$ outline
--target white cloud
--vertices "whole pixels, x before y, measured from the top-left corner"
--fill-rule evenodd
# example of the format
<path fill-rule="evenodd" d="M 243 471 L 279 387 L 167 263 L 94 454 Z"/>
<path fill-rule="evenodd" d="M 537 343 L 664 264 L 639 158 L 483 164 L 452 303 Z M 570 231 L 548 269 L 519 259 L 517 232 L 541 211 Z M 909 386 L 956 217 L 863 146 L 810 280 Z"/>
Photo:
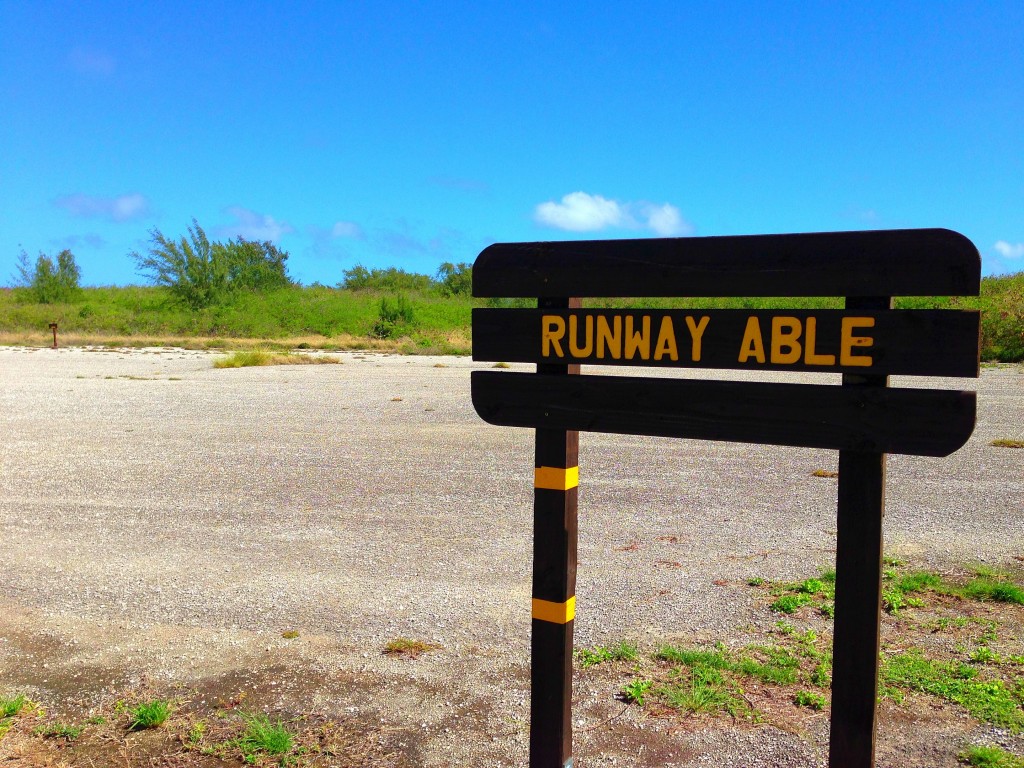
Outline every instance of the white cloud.
<path fill-rule="evenodd" d="M 1003 257 L 1009 259 L 1014 259 L 1024 257 L 1024 243 L 1017 243 L 1013 244 L 1007 241 L 1002 240 L 995 242 L 994 249 Z"/>
<path fill-rule="evenodd" d="M 216 229 L 217 233 L 222 236 L 235 236 L 254 241 L 276 241 L 284 235 L 295 231 L 293 227 L 286 222 L 279 222 L 270 215 L 262 214 L 240 206 L 233 206 L 227 209 L 229 214 L 237 218 L 235 224 L 221 226 Z"/>
<path fill-rule="evenodd" d="M 58 198 L 54 204 L 67 210 L 74 216 L 83 217 L 97 217 L 106 218 L 116 222 L 123 222 L 137 219 L 147 214 L 149 210 L 149 205 L 145 196 L 135 193 L 111 197 L 94 196 L 78 193 Z"/>
<path fill-rule="evenodd" d="M 692 233 L 693 227 L 683 219 L 678 208 L 667 203 L 660 206 L 652 206 L 646 211 L 647 227 L 659 235 L 664 237 L 685 235 Z"/>
<path fill-rule="evenodd" d="M 692 226 L 684 220 L 678 208 L 668 203 L 656 204 L 645 202 L 622 202 L 578 191 L 563 196 L 560 202 L 550 201 L 537 205 L 534 212 L 535 220 L 544 225 L 573 232 L 595 231 L 608 228 L 647 229 L 661 236 L 677 236 L 692 232 Z"/>
<path fill-rule="evenodd" d="M 548 226 L 571 231 L 591 231 L 598 230 L 611 226 L 622 226 L 626 221 L 626 213 L 617 201 L 579 191 L 564 195 L 560 203 L 550 201 L 539 204 L 535 210 L 535 217 L 537 221 Z"/>

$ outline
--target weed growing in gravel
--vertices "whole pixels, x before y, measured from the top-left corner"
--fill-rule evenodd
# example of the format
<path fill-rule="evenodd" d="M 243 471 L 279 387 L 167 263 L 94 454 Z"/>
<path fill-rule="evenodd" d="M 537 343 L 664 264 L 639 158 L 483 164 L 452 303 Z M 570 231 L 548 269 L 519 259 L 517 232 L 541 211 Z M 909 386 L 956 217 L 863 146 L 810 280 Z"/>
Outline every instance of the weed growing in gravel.
<path fill-rule="evenodd" d="M 790 594 L 782 596 L 770 605 L 770 609 L 774 611 L 787 614 L 791 614 L 795 613 L 797 609 L 811 602 L 813 598 L 809 595 L 803 594 Z"/>
<path fill-rule="evenodd" d="M 997 746 L 972 746 L 958 755 L 960 761 L 976 768 L 1024 768 L 1024 759 L 1013 754 Z"/>
<path fill-rule="evenodd" d="M 991 441 L 990 445 L 997 447 L 1020 449 L 1024 449 L 1024 441 L 1007 439 L 998 439 Z"/>
<path fill-rule="evenodd" d="M 834 471 L 818 469 L 812 472 L 812 476 L 820 478 L 832 478 L 830 479 L 838 478 L 839 474 L 837 471 Z"/>
<path fill-rule="evenodd" d="M 299 631 L 295 630 L 287 630 L 281 633 L 281 637 L 285 639 L 297 639 L 300 635 Z"/>
<path fill-rule="evenodd" d="M 128 710 L 129 720 L 128 730 L 141 730 L 158 727 L 164 724 L 170 715 L 170 704 L 164 700 L 156 699 L 138 705 Z"/>
<path fill-rule="evenodd" d="M 424 653 L 439 649 L 439 646 L 422 641 L 406 638 L 397 638 L 388 642 L 382 652 L 387 655 L 396 655 L 413 659 L 417 658 Z"/>
<path fill-rule="evenodd" d="M 794 696 L 794 704 L 799 707 L 804 707 L 819 711 L 825 708 L 827 701 L 824 695 L 817 693 L 804 690 L 800 690 Z"/>
<path fill-rule="evenodd" d="M 648 679 L 636 679 L 626 684 L 623 689 L 622 694 L 623 698 L 628 702 L 635 703 L 640 706 L 644 706 L 646 695 L 653 685 L 655 681 Z"/>
<path fill-rule="evenodd" d="M 609 661 L 634 661 L 638 659 L 637 647 L 625 642 L 611 646 L 596 646 L 591 649 L 577 649 L 576 654 L 580 668 L 585 668 Z"/>
<path fill-rule="evenodd" d="M 84 726 L 75 726 L 59 722 L 40 726 L 34 729 L 33 733 L 44 738 L 63 739 L 70 742 L 79 738 L 84 730 Z"/>
<path fill-rule="evenodd" d="M 206 732 L 207 726 L 204 720 L 198 720 L 191 725 L 186 736 L 186 741 L 188 745 L 193 746 L 199 745 L 202 742 Z"/>
<path fill-rule="evenodd" d="M 17 694 L 16 696 L 8 698 L 0 698 L 0 719 L 4 719 L 17 716 L 27 704 L 28 700 L 24 694 Z"/>

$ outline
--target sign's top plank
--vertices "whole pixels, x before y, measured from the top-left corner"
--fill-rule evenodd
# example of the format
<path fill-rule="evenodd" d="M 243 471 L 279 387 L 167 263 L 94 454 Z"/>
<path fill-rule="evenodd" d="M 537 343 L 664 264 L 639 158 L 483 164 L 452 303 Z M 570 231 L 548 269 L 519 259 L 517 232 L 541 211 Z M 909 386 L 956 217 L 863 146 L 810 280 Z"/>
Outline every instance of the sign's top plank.
<path fill-rule="evenodd" d="M 963 235 L 943 228 L 769 235 L 546 242 L 493 244 L 481 252 L 473 267 L 473 295 L 477 297 L 580 297 L 931 296 L 978 295 L 980 288 L 980 256 L 975 246 Z"/>

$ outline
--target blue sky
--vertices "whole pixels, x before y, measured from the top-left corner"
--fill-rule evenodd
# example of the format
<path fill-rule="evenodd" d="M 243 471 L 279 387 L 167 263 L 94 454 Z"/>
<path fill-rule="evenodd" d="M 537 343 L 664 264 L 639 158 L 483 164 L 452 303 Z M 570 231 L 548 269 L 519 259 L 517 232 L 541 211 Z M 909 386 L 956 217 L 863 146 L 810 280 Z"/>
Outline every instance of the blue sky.
<path fill-rule="evenodd" d="M 634 3 L 348 2 L 277 4 L 222 2 L 0 2 L 0 278 L 13 272 L 18 253 L 72 249 L 89 285 L 142 283 L 128 254 L 147 247 L 151 229 L 181 236 L 194 216 L 211 236 L 271 239 L 290 253 L 289 270 L 299 280 L 334 285 L 356 263 L 433 273 L 441 262 L 472 261 L 483 247 L 497 241 L 737 234 L 940 226 L 961 231 L 979 246 L 985 274 L 1024 271 L 1024 2 L 826 3 Z"/>

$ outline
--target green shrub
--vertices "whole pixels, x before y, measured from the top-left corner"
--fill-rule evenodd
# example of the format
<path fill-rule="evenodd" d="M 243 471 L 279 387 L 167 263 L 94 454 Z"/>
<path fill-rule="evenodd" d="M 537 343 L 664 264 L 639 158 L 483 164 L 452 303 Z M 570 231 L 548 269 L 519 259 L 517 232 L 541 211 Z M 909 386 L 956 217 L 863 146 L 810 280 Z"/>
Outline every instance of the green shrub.
<path fill-rule="evenodd" d="M 446 296 L 464 295 L 469 296 L 472 292 L 472 265 L 464 262 L 456 264 L 447 262 L 441 264 L 437 273 L 437 278 L 440 284 L 441 293 Z"/>
<path fill-rule="evenodd" d="M 412 273 L 393 267 L 369 270 L 361 265 L 357 265 L 350 269 L 343 271 L 344 279 L 338 287 L 353 290 L 363 290 L 370 289 L 389 292 L 408 291 L 428 291 L 434 288 L 436 284 L 429 276 L 416 273 Z"/>
<path fill-rule="evenodd" d="M 284 266 L 288 256 L 270 242 L 247 241 L 240 237 L 226 243 L 212 242 L 194 218 L 187 236 L 177 241 L 167 238 L 157 227 L 150 231 L 152 245 L 147 254 L 131 253 L 130 257 L 136 262 L 138 271 L 156 285 L 166 287 L 174 298 L 192 309 L 199 309 L 226 302 L 235 293 L 241 291 L 269 291 L 293 285 Z"/>
<path fill-rule="evenodd" d="M 392 300 L 387 297 L 382 298 L 379 307 L 378 317 L 372 328 L 372 335 L 378 338 L 392 338 L 403 335 L 407 335 L 414 325 L 415 317 L 412 305 L 404 295 L 399 295 Z"/>
<path fill-rule="evenodd" d="M 18 259 L 15 281 L 17 286 L 23 289 L 29 300 L 42 304 L 51 304 L 71 301 L 80 293 L 80 270 L 71 251 L 64 248 L 57 256 L 55 260 L 40 251 L 34 267 L 30 266 L 27 254 L 23 249 Z"/>

